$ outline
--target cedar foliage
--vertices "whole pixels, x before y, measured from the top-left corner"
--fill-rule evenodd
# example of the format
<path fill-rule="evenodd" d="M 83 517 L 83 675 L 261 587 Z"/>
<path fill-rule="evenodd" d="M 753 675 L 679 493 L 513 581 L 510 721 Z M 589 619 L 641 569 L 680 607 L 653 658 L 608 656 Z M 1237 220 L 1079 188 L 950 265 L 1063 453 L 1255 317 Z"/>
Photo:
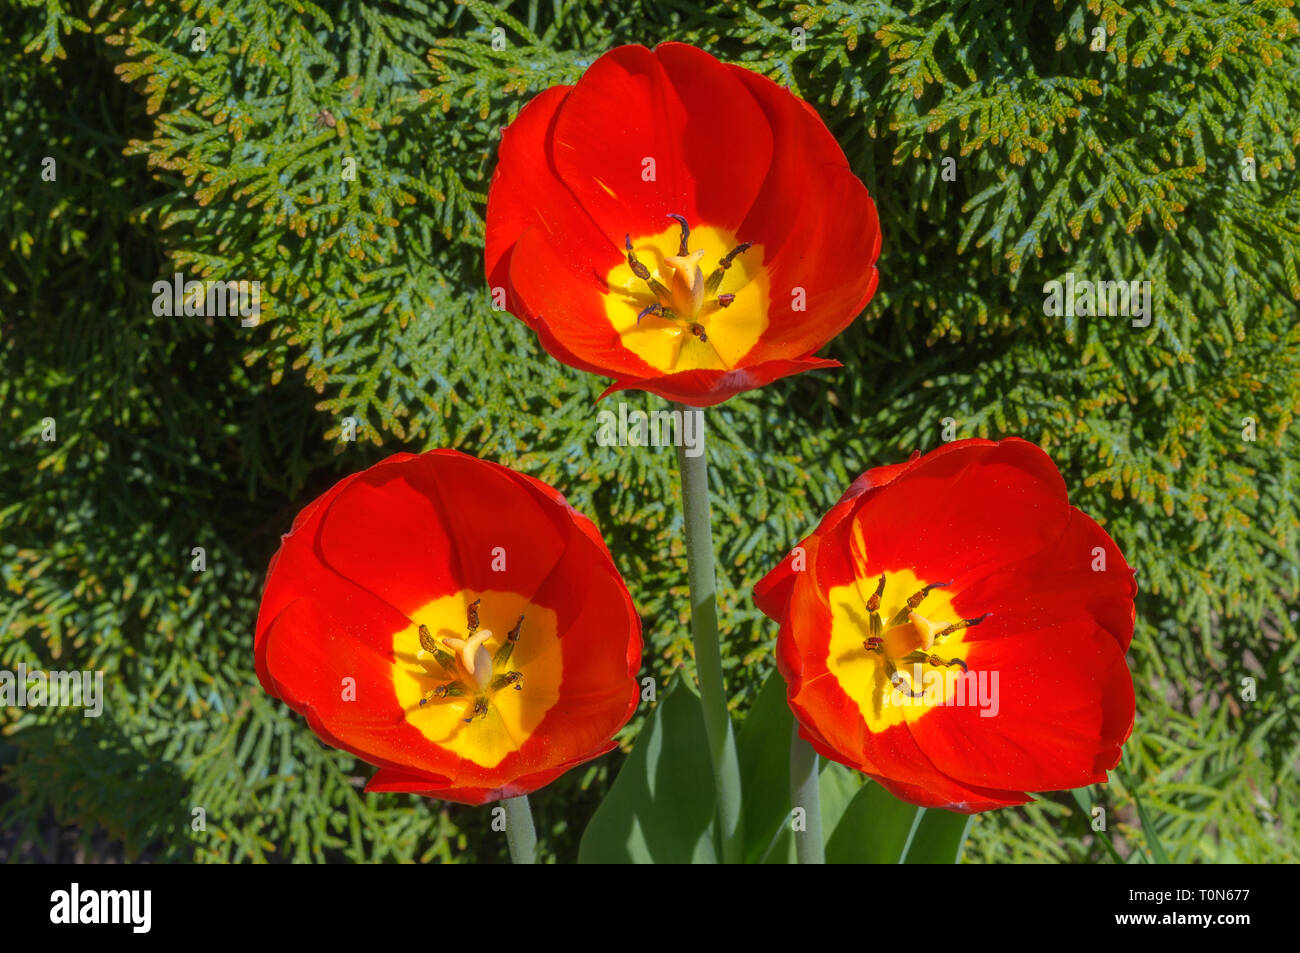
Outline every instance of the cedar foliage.
<path fill-rule="evenodd" d="M 1295 168 L 1300 132 L 1300 26 L 1290 0 L 1235 3 L 1159 0 L 751 3 L 229 0 L 120 4 L 79 0 L 22 0 L 0 12 L 2 270 L 0 274 L 0 577 L 0 667 L 102 668 L 109 697 L 99 720 L 61 709 L 0 712 L 0 820 L 30 858 L 51 822 L 119 842 L 128 856 L 207 861 L 503 859 L 483 811 L 360 790 L 370 768 L 319 743 L 299 718 L 262 694 L 252 670 L 251 633 L 265 564 L 298 508 L 340 476 L 398 450 L 451 445 L 547 479 L 602 527 L 647 626 L 646 672 L 664 684 L 690 655 L 679 502 L 672 450 L 597 447 L 595 397 L 606 383 L 551 361 L 520 322 L 492 309 L 482 275 L 483 213 L 500 130 L 542 88 L 574 81 L 598 54 L 619 43 L 684 40 L 786 83 L 821 113 L 878 202 L 884 234 L 880 289 L 865 315 L 824 352 L 847 365 L 745 394 L 707 413 L 727 669 L 738 717 L 769 670 L 774 629 L 750 604 L 749 589 L 863 469 L 937 446 L 949 417 L 960 436 L 1020 435 L 1043 445 L 1060 465 L 1074 502 L 1102 521 L 1139 572 L 1138 626 L 1131 653 L 1139 710 L 1122 777 L 1093 789 L 1123 858 L 1150 857 L 1153 833 L 1174 861 L 1297 861 L 1300 706 L 1294 683 L 1300 532 L 1295 414 L 1300 407 L 1300 201 Z M 1113 859 L 1068 793 L 977 818 L 967 860 L 1097 862 Z M 152 284 L 173 274 L 262 281 L 262 323 L 152 314 Z M 1042 284 L 1071 271 L 1082 278 L 1151 279 L 1154 319 L 1142 329 L 1120 316 L 1045 317 Z M 544 851 L 566 861 L 620 758 L 611 755 L 533 797 Z M 43 157 L 57 159 L 57 182 L 40 181 Z M 632 392 L 629 406 L 653 410 L 659 398 Z M 192 547 L 206 548 L 207 571 L 191 571 Z M 206 809 L 207 831 L 191 830 L 193 807 Z M 340 440 L 347 417 L 359 423 L 357 442 Z M 43 419 L 56 419 L 57 441 L 41 441 Z M 1257 680 L 1257 700 L 1242 700 L 1242 679 Z"/>

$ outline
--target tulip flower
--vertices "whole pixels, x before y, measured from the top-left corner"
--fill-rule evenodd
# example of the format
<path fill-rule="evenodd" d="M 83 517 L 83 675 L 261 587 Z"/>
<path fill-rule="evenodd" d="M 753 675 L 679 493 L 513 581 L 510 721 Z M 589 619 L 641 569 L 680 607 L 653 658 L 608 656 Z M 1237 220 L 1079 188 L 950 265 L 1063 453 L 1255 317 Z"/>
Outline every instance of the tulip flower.
<path fill-rule="evenodd" d="M 809 105 L 758 73 L 723 63 L 689 45 L 668 42 L 653 49 L 622 46 L 600 57 L 573 86 L 551 87 L 529 103 L 505 132 L 487 203 L 486 272 L 495 297 L 536 332 L 544 348 L 561 362 L 616 380 L 606 393 L 634 387 L 694 406 L 707 406 L 800 371 L 840 365 L 813 355 L 859 314 L 875 291 L 881 238 L 874 204 L 824 124 Z"/>
<path fill-rule="evenodd" d="M 380 767 L 366 790 L 408 792 L 469 804 L 527 795 L 573 767 L 614 748 L 613 735 L 627 722 L 639 698 L 636 680 L 642 647 L 639 617 L 596 527 L 567 504 L 560 493 L 534 479 L 449 449 L 417 455 L 398 454 L 340 482 L 301 511 L 270 564 L 254 644 L 257 674 L 265 690 L 302 714 L 322 740 Z"/>
<path fill-rule="evenodd" d="M 1108 533 L 1068 502 L 1063 479 L 1046 453 L 1022 439 L 957 441 L 903 463 L 871 469 L 858 478 L 807 539 L 757 585 L 754 596 L 762 611 L 780 624 L 776 657 L 801 734 L 821 755 L 860 770 L 911 804 L 970 813 L 1027 802 L 1028 792 L 1068 789 L 1106 780 L 1134 723 L 1134 690 L 1125 657 L 1134 629 L 1134 575 Z"/>

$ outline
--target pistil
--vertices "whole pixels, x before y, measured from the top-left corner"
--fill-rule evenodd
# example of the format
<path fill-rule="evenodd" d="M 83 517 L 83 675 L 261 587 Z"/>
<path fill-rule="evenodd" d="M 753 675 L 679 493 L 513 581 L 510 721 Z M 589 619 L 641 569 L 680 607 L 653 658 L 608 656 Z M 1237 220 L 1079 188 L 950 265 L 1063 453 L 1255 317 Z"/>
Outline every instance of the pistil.
<path fill-rule="evenodd" d="M 887 621 L 883 621 L 879 611 L 887 577 L 882 573 L 872 595 L 865 600 L 870 633 L 863 643 L 863 648 L 881 657 L 890 681 L 894 686 L 912 697 L 920 697 L 923 693 L 910 688 L 896 663 L 925 664 L 937 667 L 960 667 L 964 673 L 968 670 L 965 660 L 957 657 L 946 658 L 931 651 L 942 639 L 954 632 L 980 624 L 989 614 L 953 622 L 936 622 L 920 614 L 917 610 L 932 590 L 949 586 L 951 582 L 927 584 L 908 598 L 903 606 Z"/>
<path fill-rule="evenodd" d="M 678 253 L 664 258 L 663 278 L 668 282 L 667 286 L 653 275 L 648 267 L 637 258 L 629 233 L 624 237 L 628 264 L 635 276 L 645 282 L 656 300 L 642 309 L 637 316 L 637 324 L 648 315 L 676 322 L 704 342 L 708 341 L 707 332 L 702 320 L 718 309 L 729 307 L 735 300 L 735 294 L 717 294 L 717 290 L 734 259 L 752 246 L 748 241 L 738 245 L 721 258 L 713 272 L 706 279 L 701 265 L 705 250 L 689 251 L 690 226 L 684 216 L 675 213 L 668 216 L 678 222 L 681 228 Z"/>
<path fill-rule="evenodd" d="M 416 657 L 430 674 L 449 677 L 448 681 L 425 693 L 420 700 L 421 707 L 431 700 L 472 695 L 473 699 L 466 708 L 467 716 L 461 720 L 468 723 L 487 714 L 491 695 L 507 687 L 522 690 L 522 673 L 514 670 L 498 671 L 507 668 L 514 648 L 518 641 L 524 619 L 522 615 L 495 653 L 489 651 L 487 644 L 495 636 L 491 630 L 479 628 L 478 607 L 481 600 L 476 600 L 467 607 L 467 632 L 465 638 L 443 637 L 440 644 L 423 624 L 419 626 L 420 650 Z M 435 671 L 434 664 L 442 671 Z"/>

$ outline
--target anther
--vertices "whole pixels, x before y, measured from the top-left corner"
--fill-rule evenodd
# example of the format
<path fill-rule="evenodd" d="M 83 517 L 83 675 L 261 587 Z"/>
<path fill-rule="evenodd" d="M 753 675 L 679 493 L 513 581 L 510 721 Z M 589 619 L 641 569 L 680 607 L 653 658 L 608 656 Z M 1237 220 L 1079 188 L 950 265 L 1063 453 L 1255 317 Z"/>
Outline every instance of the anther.
<path fill-rule="evenodd" d="M 509 659 L 515 645 L 519 641 L 521 629 L 525 615 L 521 615 L 515 625 L 507 634 L 506 639 L 497 650 L 493 657 L 493 667 L 504 665 Z"/>
<path fill-rule="evenodd" d="M 699 338 L 700 342 L 707 342 L 708 340 L 704 327 L 698 323 L 691 323 L 690 330 L 692 334 Z"/>
<path fill-rule="evenodd" d="M 630 268 L 637 277 L 643 280 L 649 280 L 651 276 L 649 269 L 638 260 L 633 249 L 630 237 L 630 232 L 625 236 L 625 246 L 627 253 L 627 260 Z"/>
<path fill-rule="evenodd" d="M 951 585 L 951 581 L 944 583 L 932 583 L 925 586 L 907 600 L 906 604 L 889 622 L 887 627 L 891 628 L 908 621 L 909 613 L 920 605 L 931 590 L 938 588 L 943 588 Z"/>
<path fill-rule="evenodd" d="M 661 303 L 655 303 L 647 306 L 639 312 L 636 319 L 638 324 L 642 318 L 648 314 L 652 314 L 661 317 L 668 318 L 668 313 Z"/>
<path fill-rule="evenodd" d="M 878 610 L 885 586 L 886 580 L 886 576 L 883 572 L 878 581 L 876 589 L 872 596 L 866 601 L 866 610 L 873 613 Z"/>
<path fill-rule="evenodd" d="M 517 691 L 522 689 L 522 673 L 514 671 L 496 676 L 493 680 L 489 688 L 489 692 L 495 692 L 513 685 Z"/>
<path fill-rule="evenodd" d="M 992 614 L 987 612 L 980 616 L 969 619 L 963 619 L 947 626 L 935 634 L 934 639 L 937 640 L 957 631 L 975 626 L 981 623 Z"/>
<path fill-rule="evenodd" d="M 879 652 L 883 651 L 883 638 L 877 635 L 874 635 L 865 639 L 863 644 L 864 648 L 869 651 Z"/>
<path fill-rule="evenodd" d="M 719 295 L 717 299 L 717 303 L 720 308 L 725 308 L 731 305 L 734 301 L 736 295 L 728 293 L 726 294 Z"/>
<path fill-rule="evenodd" d="M 481 599 L 477 599 L 467 607 L 467 628 L 469 635 L 473 635 L 478 629 L 480 625 L 478 614 L 478 609 Z"/>
<path fill-rule="evenodd" d="M 907 684 L 902 673 L 895 671 L 890 679 L 892 685 L 898 690 L 913 698 L 923 697 L 925 691 L 915 691 Z"/>
<path fill-rule="evenodd" d="M 678 256 L 685 256 L 689 253 L 688 241 L 690 229 L 686 219 L 681 214 L 669 213 L 668 217 L 677 221 L 681 228 Z"/>
<path fill-rule="evenodd" d="M 720 259 L 718 267 L 711 273 L 706 282 L 705 289 L 706 294 L 712 294 L 719 286 L 726 272 L 731 265 L 734 258 L 750 248 L 752 243 L 746 242 L 735 247 Z"/>
<path fill-rule="evenodd" d="M 428 692 L 424 693 L 419 702 L 419 706 L 424 706 L 426 702 L 433 698 L 439 698 L 458 697 L 464 694 L 465 686 L 461 681 L 455 681 L 435 688 Z"/>
<path fill-rule="evenodd" d="M 964 673 L 969 671 L 966 663 L 961 658 L 954 658 L 950 660 L 945 660 L 938 656 L 932 654 L 927 657 L 929 664 L 936 666 L 950 667 L 955 665 L 960 667 Z"/>

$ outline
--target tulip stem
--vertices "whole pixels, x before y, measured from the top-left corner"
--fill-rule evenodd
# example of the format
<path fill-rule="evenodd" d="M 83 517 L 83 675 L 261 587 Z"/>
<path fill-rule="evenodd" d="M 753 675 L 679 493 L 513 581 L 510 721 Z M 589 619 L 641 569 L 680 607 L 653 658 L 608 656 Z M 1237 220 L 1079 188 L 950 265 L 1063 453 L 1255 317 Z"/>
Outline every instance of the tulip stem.
<path fill-rule="evenodd" d="M 506 798 L 501 801 L 506 813 L 506 831 L 508 847 L 512 862 L 516 864 L 536 864 L 536 835 L 528 797 L 523 795 L 518 797 Z"/>
<path fill-rule="evenodd" d="M 682 406 L 682 414 L 700 414 L 699 443 L 688 449 L 681 441 L 677 449 L 682 488 L 689 588 L 692 609 L 691 625 L 696 667 L 715 788 L 717 820 L 722 862 L 743 863 L 743 836 L 741 810 L 740 770 L 723 677 L 715 589 L 716 583 L 712 538 L 707 463 L 704 444 L 703 411 Z"/>
<path fill-rule="evenodd" d="M 803 810 L 803 829 L 794 831 L 796 854 L 798 864 L 825 864 L 825 858 L 819 792 L 818 755 L 811 745 L 799 735 L 799 724 L 795 722 L 791 739 L 790 756 L 790 772 L 791 798 L 794 808 Z"/>

